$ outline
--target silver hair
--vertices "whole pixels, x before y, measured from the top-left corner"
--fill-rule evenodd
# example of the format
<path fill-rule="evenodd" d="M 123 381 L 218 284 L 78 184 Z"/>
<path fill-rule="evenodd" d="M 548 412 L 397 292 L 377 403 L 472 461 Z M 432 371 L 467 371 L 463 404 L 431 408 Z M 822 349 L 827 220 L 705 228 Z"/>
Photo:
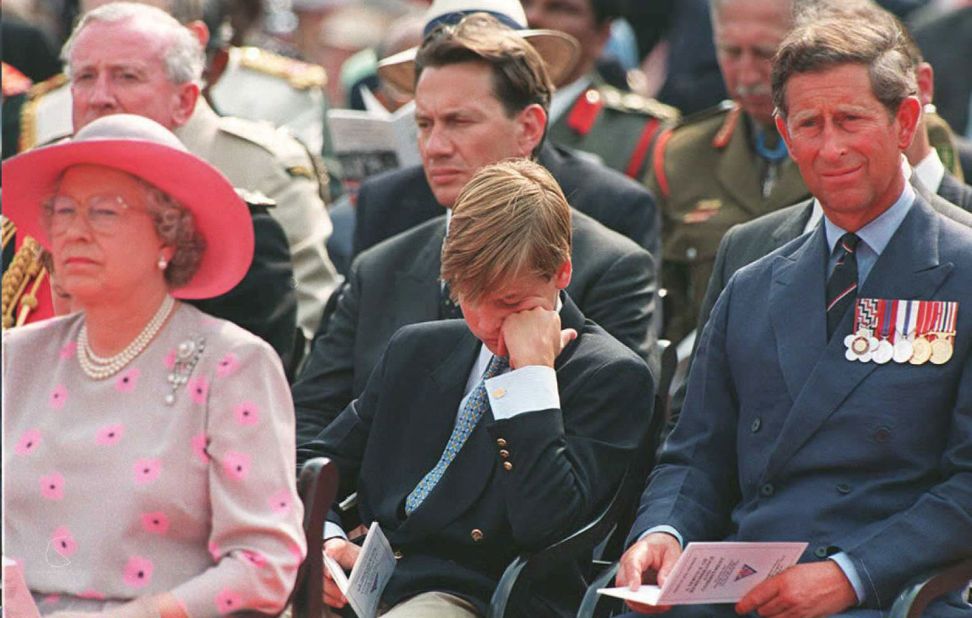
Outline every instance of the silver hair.
<path fill-rule="evenodd" d="M 206 248 L 205 240 L 196 228 L 194 214 L 166 193 L 136 176 L 135 180 L 144 188 L 147 209 L 152 218 L 156 232 L 163 242 L 174 249 L 173 255 L 165 271 L 165 279 L 170 288 L 178 288 L 189 282 L 197 271 Z"/>
<path fill-rule="evenodd" d="M 101 6 L 85 14 L 81 19 L 62 48 L 61 55 L 67 75 L 71 77 L 71 56 L 74 45 L 79 34 L 91 23 L 118 23 L 136 19 L 167 38 L 167 46 L 162 60 L 168 77 L 174 84 L 194 83 L 201 85 L 205 60 L 204 51 L 198 39 L 185 27 L 164 11 L 155 7 L 134 2 L 116 2 Z"/>

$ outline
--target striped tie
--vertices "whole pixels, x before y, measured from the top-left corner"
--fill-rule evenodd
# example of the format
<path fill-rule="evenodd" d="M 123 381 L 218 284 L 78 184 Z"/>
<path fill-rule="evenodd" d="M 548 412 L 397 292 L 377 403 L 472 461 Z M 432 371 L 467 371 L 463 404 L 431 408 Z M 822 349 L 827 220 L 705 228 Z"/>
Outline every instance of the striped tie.
<path fill-rule="evenodd" d="M 860 239 L 855 233 L 845 233 L 839 240 L 834 249 L 834 253 L 837 257 L 836 264 L 827 282 L 826 290 L 827 294 L 827 333 L 829 341 L 848 308 L 853 304 L 857 297 L 858 277 L 858 270 L 855 252 Z"/>
<path fill-rule="evenodd" d="M 486 392 L 485 381 L 499 374 L 509 366 L 506 358 L 493 356 L 479 383 L 471 393 L 457 417 L 452 433 L 438 462 L 422 479 L 406 498 L 405 511 L 407 515 L 411 514 L 429 495 L 445 473 L 447 467 L 451 464 L 489 406 L 489 400 Z"/>

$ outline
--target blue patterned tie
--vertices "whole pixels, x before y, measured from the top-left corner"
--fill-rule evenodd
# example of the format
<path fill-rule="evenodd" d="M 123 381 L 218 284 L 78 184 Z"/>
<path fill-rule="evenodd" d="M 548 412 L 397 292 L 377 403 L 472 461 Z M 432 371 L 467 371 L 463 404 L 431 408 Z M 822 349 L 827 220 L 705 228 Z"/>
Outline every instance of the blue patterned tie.
<path fill-rule="evenodd" d="M 509 366 L 506 358 L 493 356 L 480 381 L 468 398 L 458 416 L 451 435 L 439 460 L 410 493 L 405 501 L 405 511 L 408 516 L 422 503 L 433 490 L 468 438 L 489 406 L 489 400 L 486 392 L 485 381 L 499 374 Z"/>

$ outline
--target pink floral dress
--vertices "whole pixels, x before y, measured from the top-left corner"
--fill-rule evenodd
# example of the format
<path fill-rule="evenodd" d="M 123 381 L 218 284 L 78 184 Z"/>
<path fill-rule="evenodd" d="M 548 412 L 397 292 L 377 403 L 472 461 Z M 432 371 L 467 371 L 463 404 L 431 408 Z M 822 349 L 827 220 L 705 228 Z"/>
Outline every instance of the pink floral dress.
<path fill-rule="evenodd" d="M 88 377 L 78 364 L 76 342 L 83 319 L 79 313 L 6 332 L 3 344 L 3 509 L 4 555 L 18 562 L 42 614 L 64 609 L 95 610 L 145 595 L 171 591 L 190 616 L 216 616 L 247 608 L 272 613 L 284 606 L 305 551 L 301 525 L 302 509 L 294 483 L 294 413 L 289 389 L 275 353 L 266 343 L 234 325 L 180 303 L 167 324 L 143 353 L 116 375 L 99 382 Z"/>

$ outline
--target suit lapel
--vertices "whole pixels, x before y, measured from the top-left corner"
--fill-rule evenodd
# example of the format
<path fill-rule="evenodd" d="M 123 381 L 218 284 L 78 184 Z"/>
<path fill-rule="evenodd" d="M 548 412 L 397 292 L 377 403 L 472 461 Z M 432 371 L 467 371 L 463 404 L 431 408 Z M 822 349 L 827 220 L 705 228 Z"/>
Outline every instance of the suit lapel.
<path fill-rule="evenodd" d="M 769 298 L 770 314 L 782 371 L 790 396 L 795 399 L 802 389 L 809 375 L 824 349 L 826 337 L 825 297 L 827 248 L 823 226 L 819 226 L 799 249 L 790 256 L 778 256 L 773 265 L 773 273 Z"/>
<path fill-rule="evenodd" d="M 429 223 L 429 234 L 422 240 L 424 244 L 411 264 L 401 264 L 396 274 L 391 280 L 393 287 L 390 291 L 387 306 L 396 308 L 393 312 L 387 311 L 383 312 L 385 322 L 390 324 L 391 332 L 401 325 L 438 319 L 439 313 L 440 285 L 439 278 L 441 248 L 445 233 L 445 217 L 441 217 L 436 223 Z"/>
<path fill-rule="evenodd" d="M 484 416 L 477 425 L 430 495 L 405 521 L 396 533 L 411 537 L 437 531 L 468 509 L 488 486 L 495 466 L 495 451 L 485 427 L 487 420 Z M 453 350 L 431 374 L 427 400 L 434 403 L 428 410 L 427 421 L 430 427 L 449 427 L 444 433 L 448 437 L 452 431 L 470 372 L 480 350 L 480 342 L 467 330 Z M 440 457 L 446 445 L 444 442 L 428 447 L 435 450 L 432 465 L 404 489 L 403 500 Z"/>
<path fill-rule="evenodd" d="M 775 248 L 780 247 L 790 241 L 804 234 L 804 229 L 811 216 L 813 203 L 812 199 L 806 201 L 798 208 L 784 221 L 774 229 L 771 236 L 773 240 L 772 246 Z"/>
<path fill-rule="evenodd" d="M 844 357 L 845 348 L 842 337 L 837 335 L 825 346 L 825 314 L 823 306 L 825 243 L 823 226 L 820 226 L 791 262 L 782 257 L 775 273 L 771 298 L 780 361 L 791 396 L 796 395 L 768 462 L 765 479 L 772 478 L 865 378 L 878 368 L 878 363 L 849 362 Z M 932 297 L 954 268 L 952 263 L 940 264 L 938 252 L 940 223 L 937 214 L 919 197 L 871 271 L 861 288 L 860 296 L 896 299 L 927 299 Z M 848 311 L 837 332 L 850 332 L 854 320 L 853 311 Z M 807 292 L 812 290 L 811 299 L 806 301 Z"/>

